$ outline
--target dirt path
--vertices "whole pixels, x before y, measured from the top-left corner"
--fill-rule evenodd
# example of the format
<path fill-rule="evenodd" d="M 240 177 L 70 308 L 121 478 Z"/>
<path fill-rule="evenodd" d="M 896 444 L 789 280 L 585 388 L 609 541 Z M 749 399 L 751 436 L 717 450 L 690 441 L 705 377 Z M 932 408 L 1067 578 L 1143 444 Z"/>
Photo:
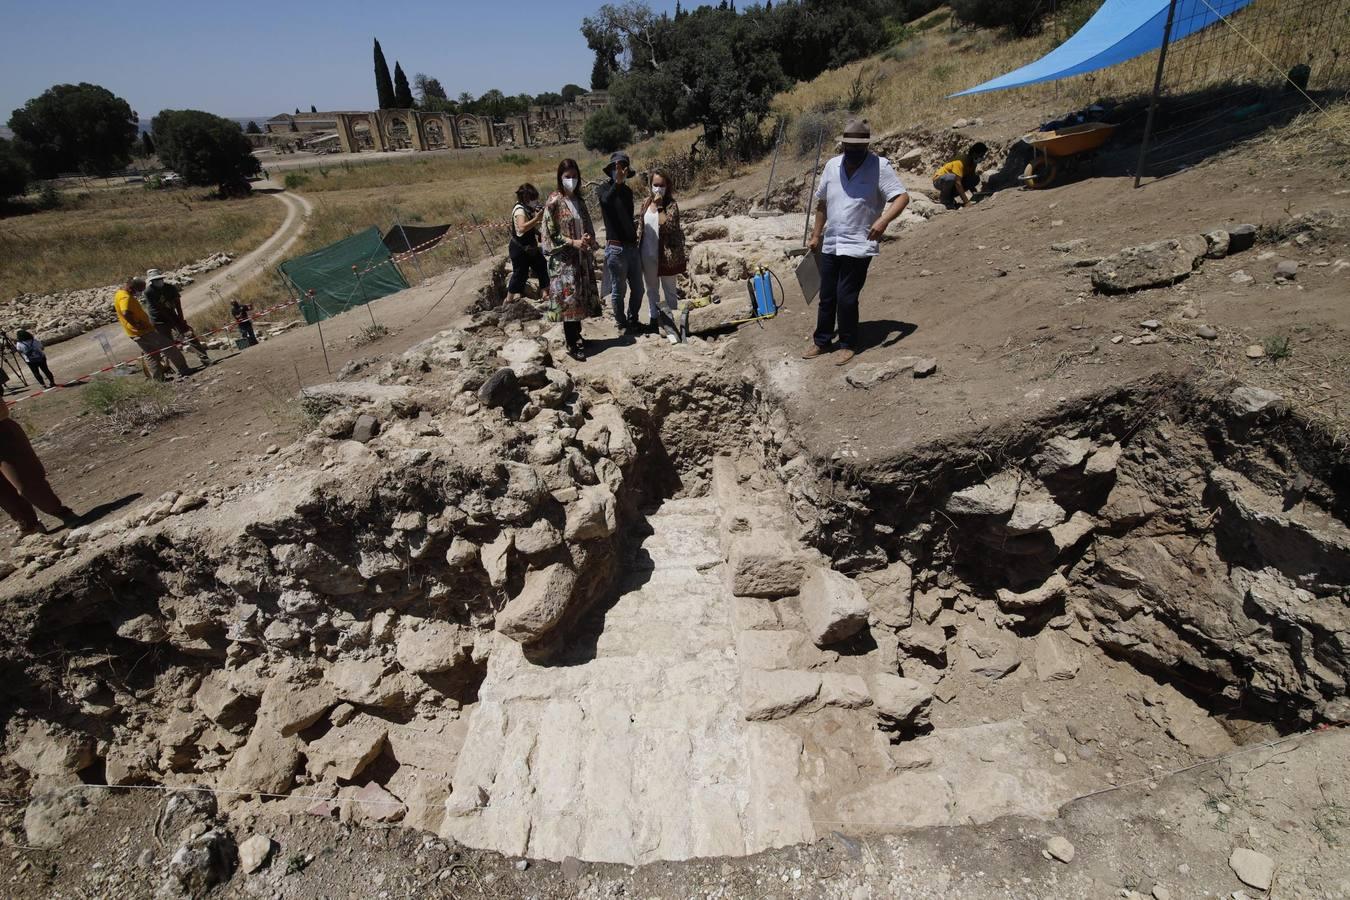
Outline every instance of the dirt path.
<path fill-rule="evenodd" d="M 460 321 L 488 270 L 485 262 L 467 269 L 451 270 L 420 285 L 323 322 L 327 366 L 318 328 L 300 326 L 265 340 L 259 346 L 218 358 L 218 363 L 173 386 L 183 413 L 147 431 L 118 434 L 95 416 L 82 415 L 80 390 L 58 390 L 13 408 L 14 417 L 28 428 L 58 494 L 81 511 L 136 495 L 137 502 L 148 502 L 168 490 L 210 483 L 234 483 L 268 467 L 266 451 L 273 444 L 284 446 L 301 433 L 302 420 L 296 401 L 300 387 L 333 381 L 341 368 L 356 359 L 373 368 L 422 339 Z M 358 347 L 354 340 L 373 316 L 389 333 L 376 342 Z M 100 467 L 108 459 L 127 460 L 135 469 L 134 477 L 110 479 Z"/>
<path fill-rule="evenodd" d="M 207 279 L 195 283 L 183 292 L 184 313 L 190 317 L 207 309 L 218 300 L 212 288 L 218 288 L 221 298 L 228 299 L 249 276 L 265 268 L 284 256 L 299 238 L 313 207 L 309 200 L 301 196 L 283 191 L 278 185 L 263 183 L 263 190 L 276 190 L 270 194 L 287 207 L 286 217 L 276 231 L 255 249 L 215 272 Z M 121 325 L 114 322 L 53 347 L 49 353 L 49 363 L 62 382 L 70 381 L 107 364 L 107 358 L 97 340 L 100 335 L 111 343 L 113 355 L 122 360 L 137 353 L 135 346 L 126 337 Z"/>

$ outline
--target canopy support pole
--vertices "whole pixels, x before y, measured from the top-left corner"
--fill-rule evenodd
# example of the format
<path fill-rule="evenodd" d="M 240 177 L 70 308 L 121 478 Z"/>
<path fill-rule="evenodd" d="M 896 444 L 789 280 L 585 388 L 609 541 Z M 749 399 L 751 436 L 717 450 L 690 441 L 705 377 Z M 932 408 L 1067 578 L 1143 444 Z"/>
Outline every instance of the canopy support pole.
<path fill-rule="evenodd" d="M 1144 173 L 1158 105 L 1178 0 L 1170 0 L 1163 38 L 1148 112 L 1134 182 L 1134 188 L 1139 188 Z"/>

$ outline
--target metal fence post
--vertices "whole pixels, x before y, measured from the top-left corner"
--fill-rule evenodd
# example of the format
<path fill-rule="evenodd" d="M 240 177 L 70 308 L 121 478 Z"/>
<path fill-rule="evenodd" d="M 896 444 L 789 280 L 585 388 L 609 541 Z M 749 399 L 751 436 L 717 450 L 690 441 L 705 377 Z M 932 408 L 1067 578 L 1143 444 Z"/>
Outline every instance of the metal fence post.
<path fill-rule="evenodd" d="M 1134 180 L 1134 188 L 1139 188 L 1143 177 L 1155 120 L 1177 5 L 1177 0 L 1170 0 L 1163 38 L 1149 107 Z"/>
<path fill-rule="evenodd" d="M 313 288 L 306 291 L 306 300 L 314 305 L 315 323 L 318 329 L 321 347 L 325 362 L 325 366 L 327 373 L 331 376 L 332 373 L 321 324 L 323 318 L 314 299 L 316 294 Z"/>
<path fill-rule="evenodd" d="M 484 243 L 488 255 L 492 255 L 493 251 L 484 233 L 482 228 L 475 215 L 471 213 L 470 217 Z"/>
<path fill-rule="evenodd" d="M 822 127 L 818 134 L 817 148 L 810 189 L 806 201 L 806 219 L 803 236 L 803 247 L 809 240 L 813 207 L 813 199 L 817 180 L 819 173 L 819 162 L 826 128 Z"/>
<path fill-rule="evenodd" d="M 776 132 L 773 155 L 763 204 L 764 209 L 768 208 L 771 191 L 776 169 L 776 165 L 785 129 L 785 123 L 780 120 Z"/>
<path fill-rule="evenodd" d="M 411 253 L 414 265 L 419 277 L 419 285 L 425 281 L 425 277 L 422 271 L 416 250 L 412 246 L 401 223 L 397 209 L 394 207 L 394 224 L 398 228 L 405 245 Z"/>
<path fill-rule="evenodd" d="M 363 304 L 368 311 L 372 322 L 372 326 L 377 326 L 371 307 L 371 301 L 367 298 L 362 277 L 357 265 L 353 263 L 352 268 L 353 273 L 357 280 L 359 289 Z"/>

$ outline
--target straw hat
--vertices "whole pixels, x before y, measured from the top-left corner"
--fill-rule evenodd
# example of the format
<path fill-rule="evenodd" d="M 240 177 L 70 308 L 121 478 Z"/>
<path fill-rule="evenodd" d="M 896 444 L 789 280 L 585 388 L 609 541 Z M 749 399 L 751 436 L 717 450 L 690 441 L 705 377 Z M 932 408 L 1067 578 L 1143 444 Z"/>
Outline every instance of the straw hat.
<path fill-rule="evenodd" d="M 148 284 L 155 281 L 163 280 L 164 277 L 160 270 L 156 268 L 151 268 L 146 273 L 145 279 Z"/>

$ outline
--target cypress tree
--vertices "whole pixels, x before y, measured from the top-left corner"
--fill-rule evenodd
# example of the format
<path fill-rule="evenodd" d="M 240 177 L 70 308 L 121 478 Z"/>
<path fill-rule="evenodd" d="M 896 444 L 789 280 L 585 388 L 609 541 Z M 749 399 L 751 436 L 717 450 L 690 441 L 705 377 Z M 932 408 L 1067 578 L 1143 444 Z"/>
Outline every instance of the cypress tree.
<path fill-rule="evenodd" d="M 155 155 L 156 149 L 151 133 L 147 131 L 142 133 L 141 140 L 142 156 L 149 157 Z"/>
<path fill-rule="evenodd" d="M 394 73 L 395 108 L 404 109 L 413 109 L 415 105 L 409 83 L 400 63 L 396 61 Z"/>
<path fill-rule="evenodd" d="M 374 62 L 378 109 L 388 109 L 395 108 L 396 104 L 395 92 L 388 65 L 378 39 L 374 39 Z"/>
<path fill-rule="evenodd" d="M 311 107 L 311 113 L 313 114 L 317 114 L 317 110 L 316 106 L 312 104 Z"/>

